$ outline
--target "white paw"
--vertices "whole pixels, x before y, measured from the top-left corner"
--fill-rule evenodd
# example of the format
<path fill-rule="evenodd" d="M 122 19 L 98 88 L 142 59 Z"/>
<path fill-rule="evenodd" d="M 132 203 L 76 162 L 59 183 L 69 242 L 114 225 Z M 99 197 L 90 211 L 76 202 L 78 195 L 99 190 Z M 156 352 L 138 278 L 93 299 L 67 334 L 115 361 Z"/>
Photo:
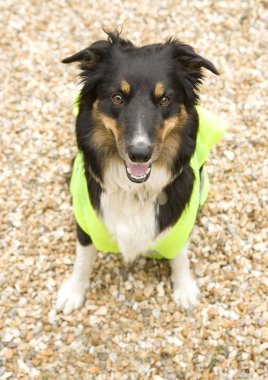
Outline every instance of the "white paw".
<path fill-rule="evenodd" d="M 193 308 L 197 305 L 198 301 L 199 290 L 194 280 L 191 276 L 183 281 L 180 281 L 180 284 L 174 284 L 173 299 L 176 304 L 181 306 L 185 309 L 189 309 Z"/>
<path fill-rule="evenodd" d="M 57 296 L 56 309 L 59 311 L 63 311 L 64 314 L 70 314 L 74 310 L 80 308 L 84 302 L 86 290 L 88 287 L 88 283 L 79 282 L 74 280 L 75 279 L 70 278 L 61 286 L 58 292 Z"/>

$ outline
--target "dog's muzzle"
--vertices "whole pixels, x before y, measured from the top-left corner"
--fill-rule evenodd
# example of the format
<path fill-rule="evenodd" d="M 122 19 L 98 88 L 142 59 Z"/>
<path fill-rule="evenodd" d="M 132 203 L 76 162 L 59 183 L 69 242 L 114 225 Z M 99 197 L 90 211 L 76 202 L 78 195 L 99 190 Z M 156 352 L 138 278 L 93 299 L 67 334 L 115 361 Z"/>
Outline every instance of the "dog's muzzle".
<path fill-rule="evenodd" d="M 126 162 L 126 170 L 128 178 L 132 181 L 138 183 L 142 183 L 146 181 L 149 177 L 151 172 L 151 165 L 150 161 L 152 154 L 153 150 L 152 146 L 148 144 L 140 143 L 141 144 L 132 145 L 128 146 L 128 153 L 129 161 Z"/>

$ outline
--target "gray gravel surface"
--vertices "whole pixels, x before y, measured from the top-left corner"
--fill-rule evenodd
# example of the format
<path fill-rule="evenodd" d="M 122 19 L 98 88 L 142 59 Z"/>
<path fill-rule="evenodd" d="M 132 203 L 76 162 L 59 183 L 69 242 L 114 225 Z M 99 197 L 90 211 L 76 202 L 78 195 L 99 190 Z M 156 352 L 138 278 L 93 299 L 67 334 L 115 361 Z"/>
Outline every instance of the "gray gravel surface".
<path fill-rule="evenodd" d="M 23 0 L 19 1 L 1 0 L 0 20 L 1 53 L 0 58 L 1 91 L 0 104 L 1 129 L 0 172 L 1 253 L 0 258 L 0 379 L 108 379 L 129 380 L 143 379 L 162 380 L 193 379 L 267 379 L 268 368 L 267 249 L 267 166 L 267 40 L 267 2 L 258 0 L 194 1 L 117 1 L 56 0 L 52 1 Z M 68 317 L 54 311 L 56 290 L 71 270 L 74 257 L 75 231 L 67 182 L 70 161 L 76 150 L 71 105 L 77 82 L 77 67 L 61 65 L 60 60 L 104 36 L 101 25 L 112 27 L 124 25 L 123 35 L 139 44 L 162 41 L 171 35 L 193 45 L 200 54 L 213 61 L 221 74 L 220 78 L 208 74 L 200 102 L 229 122 L 229 131 L 213 152 L 208 163 L 212 186 L 209 199 L 199 216 L 190 248 L 191 264 L 201 290 L 200 304 L 194 311 L 186 313 L 173 304 L 169 279 L 169 266 L 167 262 L 141 259 L 132 267 L 126 268 L 119 256 L 99 254 L 92 277 L 91 288 L 83 308 Z"/>

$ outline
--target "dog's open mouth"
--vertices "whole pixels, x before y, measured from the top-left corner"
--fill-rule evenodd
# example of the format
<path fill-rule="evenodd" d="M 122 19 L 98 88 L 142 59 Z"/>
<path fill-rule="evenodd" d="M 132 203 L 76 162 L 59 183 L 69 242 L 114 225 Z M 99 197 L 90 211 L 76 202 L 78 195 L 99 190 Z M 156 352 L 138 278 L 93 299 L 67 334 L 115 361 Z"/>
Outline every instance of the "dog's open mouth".
<path fill-rule="evenodd" d="M 132 181 L 136 183 L 142 183 L 146 181 L 149 177 L 151 172 L 151 164 L 143 163 L 126 163 L 126 170 L 128 178 Z"/>

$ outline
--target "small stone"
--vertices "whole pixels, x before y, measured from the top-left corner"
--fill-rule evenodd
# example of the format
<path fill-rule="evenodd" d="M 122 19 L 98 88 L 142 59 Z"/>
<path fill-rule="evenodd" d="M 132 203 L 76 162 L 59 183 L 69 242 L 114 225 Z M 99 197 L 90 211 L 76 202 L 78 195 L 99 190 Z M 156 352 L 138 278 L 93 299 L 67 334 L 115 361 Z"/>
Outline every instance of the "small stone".
<path fill-rule="evenodd" d="M 10 349 L 9 349 L 7 350 L 6 351 L 5 356 L 7 360 L 8 360 L 12 359 L 14 354 L 14 350 Z"/>
<path fill-rule="evenodd" d="M 26 355 L 27 360 L 31 360 L 35 357 L 37 353 L 35 349 L 33 347 L 31 350 L 27 352 L 27 357 Z"/>
<path fill-rule="evenodd" d="M 146 287 L 145 287 L 143 291 L 145 296 L 145 297 L 149 298 L 152 294 L 154 290 L 153 286 L 148 286 Z"/>
<path fill-rule="evenodd" d="M 95 375 L 99 374 L 100 370 L 98 367 L 92 367 L 88 369 L 89 373 L 93 375 Z"/>
<path fill-rule="evenodd" d="M 18 307 L 20 308 L 24 308 L 27 304 L 27 299 L 25 297 L 21 297 L 18 303 Z"/>
<path fill-rule="evenodd" d="M 13 348 L 17 348 L 17 343 L 13 341 L 9 341 L 11 342 L 8 342 L 7 347 L 13 349 Z"/>
<path fill-rule="evenodd" d="M 162 282 L 160 282 L 156 287 L 158 295 L 158 296 L 163 297 L 165 294 L 164 287 L 164 283 Z"/>
<path fill-rule="evenodd" d="M 120 268 L 119 272 L 123 279 L 124 280 L 126 281 L 128 278 L 129 271 L 128 271 L 126 267 L 124 267 L 124 266 Z"/>
<path fill-rule="evenodd" d="M 126 281 L 125 284 L 125 289 L 127 290 L 131 290 L 133 287 L 132 283 L 130 281 Z"/>
<path fill-rule="evenodd" d="M 160 316 L 160 310 L 156 309 L 154 309 L 152 313 L 155 319 L 158 319 Z"/>
<path fill-rule="evenodd" d="M 37 369 L 35 368 L 31 368 L 30 371 L 30 377 L 33 378 L 38 378 L 40 379 L 41 372 Z"/>
<path fill-rule="evenodd" d="M 34 335 L 33 331 L 29 331 L 25 336 L 25 341 L 28 342 L 32 339 L 33 339 Z"/>
<path fill-rule="evenodd" d="M 91 343 L 93 346 L 97 346 L 101 344 L 102 342 L 102 341 L 99 335 L 95 334 L 91 336 Z"/>
<path fill-rule="evenodd" d="M 178 337 L 174 336 L 169 336 L 165 339 L 167 339 L 168 343 L 177 347 L 181 347 L 183 344 L 183 343 Z"/>
<path fill-rule="evenodd" d="M 47 349 L 42 351 L 42 355 L 44 355 L 46 357 L 50 357 L 54 355 L 54 351 L 51 349 Z"/>
<path fill-rule="evenodd" d="M 69 334 L 67 337 L 66 342 L 68 345 L 72 343 L 75 339 L 75 335 L 73 334 Z"/>
<path fill-rule="evenodd" d="M 234 321 L 229 320 L 225 320 L 222 322 L 222 326 L 226 329 L 228 329 L 234 327 L 235 323 Z"/>
<path fill-rule="evenodd" d="M 238 314 L 232 310 L 231 310 L 229 314 L 230 319 L 233 320 L 238 320 L 240 318 L 239 314 Z"/>
<path fill-rule="evenodd" d="M 110 361 L 113 363 L 115 363 L 117 359 L 117 354 L 115 353 L 110 353 L 109 356 Z"/>
<path fill-rule="evenodd" d="M 18 359 L 17 364 L 18 362 L 18 366 L 21 371 L 25 373 L 29 373 L 29 369 L 30 370 L 28 366 L 26 364 L 22 359 Z"/>
<path fill-rule="evenodd" d="M 230 161 L 234 160 L 235 156 L 235 155 L 232 151 L 226 150 L 225 149 L 224 154 L 228 160 L 232 160 Z"/>
<path fill-rule="evenodd" d="M 214 318 L 217 314 L 217 311 L 215 307 L 212 307 L 208 309 L 208 316 L 210 320 Z"/>
<path fill-rule="evenodd" d="M 3 342 L 8 343 L 14 338 L 14 336 L 8 333 L 2 338 L 2 340 Z"/>
<path fill-rule="evenodd" d="M 55 321 L 57 317 L 57 313 L 56 310 L 52 309 L 48 314 L 48 320 L 50 324 L 53 324 Z"/>
<path fill-rule="evenodd" d="M 264 341 L 268 341 L 268 327 L 263 327 L 262 330 L 262 338 Z"/>
<path fill-rule="evenodd" d="M 258 353 L 261 354 L 267 350 L 268 350 L 268 342 L 266 342 L 262 344 L 258 347 Z"/>
<path fill-rule="evenodd" d="M 103 352 L 99 353 L 98 354 L 98 359 L 101 361 L 106 361 L 108 358 L 108 354 Z"/>
<path fill-rule="evenodd" d="M 90 364 L 94 362 L 94 356 L 90 354 L 86 353 L 88 354 L 83 355 L 82 360 L 83 358 L 83 362 Z"/>
<path fill-rule="evenodd" d="M 204 355 L 198 355 L 197 358 L 198 363 L 199 363 L 203 362 L 205 358 Z"/>
<path fill-rule="evenodd" d="M 145 308 L 144 307 L 141 311 L 142 315 L 146 318 L 150 317 L 152 312 L 151 309 Z"/>
<path fill-rule="evenodd" d="M 174 362 L 180 365 L 180 364 L 182 360 L 181 355 L 175 355 L 173 359 Z"/>
<path fill-rule="evenodd" d="M 17 308 L 17 312 L 20 318 L 23 318 L 21 319 L 25 318 L 26 314 L 26 310 L 24 309 L 20 309 L 22 308 L 18 309 Z"/>
<path fill-rule="evenodd" d="M 254 250 L 260 251 L 262 252 L 266 252 L 268 247 L 267 248 L 267 243 L 258 243 L 253 245 Z"/>

